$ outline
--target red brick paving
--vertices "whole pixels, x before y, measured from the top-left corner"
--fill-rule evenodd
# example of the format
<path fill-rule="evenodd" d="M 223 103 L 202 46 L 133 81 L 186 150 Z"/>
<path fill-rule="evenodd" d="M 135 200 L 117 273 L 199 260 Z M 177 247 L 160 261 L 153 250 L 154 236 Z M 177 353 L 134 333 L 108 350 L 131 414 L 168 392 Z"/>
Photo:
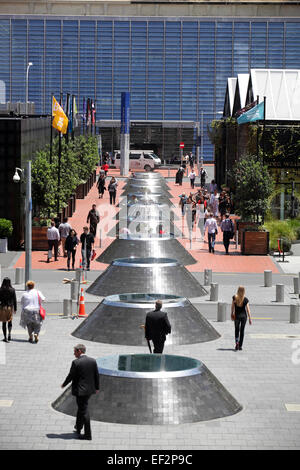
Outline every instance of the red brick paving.
<path fill-rule="evenodd" d="M 182 186 L 175 185 L 174 181 L 168 181 L 170 191 L 173 196 L 172 201 L 175 206 L 175 211 L 179 216 L 179 220 L 174 222 L 183 231 L 186 239 L 178 239 L 197 261 L 197 263 L 188 267 L 191 272 L 200 272 L 207 268 L 220 273 L 262 273 L 267 269 L 275 273 L 279 272 L 271 257 L 267 256 L 244 256 L 240 254 L 240 247 L 236 248 L 233 242 L 230 247 L 230 255 L 226 256 L 224 247 L 222 241 L 222 234 L 219 229 L 216 239 L 215 255 L 208 253 L 208 245 L 206 241 L 200 241 L 200 233 L 194 229 L 192 239 L 192 249 L 190 249 L 190 241 L 185 218 L 181 218 L 181 211 L 178 205 L 179 198 L 177 197 L 183 192 L 189 194 L 191 190 L 189 182 L 183 182 Z M 95 184 L 90 191 L 84 200 L 77 200 L 76 205 L 76 211 L 69 220 L 70 224 L 77 232 L 79 236 L 82 232 L 82 228 L 86 223 L 86 217 L 93 203 L 97 204 L 97 208 L 100 213 L 101 218 L 95 243 L 97 258 L 114 239 L 104 236 L 116 223 L 114 216 L 118 212 L 118 208 L 110 206 L 108 191 L 105 191 L 103 199 L 99 199 L 97 189 Z M 54 269 L 62 270 L 66 269 L 66 259 L 60 256 L 57 262 L 46 263 L 47 256 L 47 252 L 38 251 L 32 253 L 32 269 Z M 102 270 L 106 269 L 107 265 L 93 261 L 91 264 L 91 270 Z M 25 253 L 23 253 L 14 267 L 24 267 L 25 263 Z M 176 170 L 172 169 L 169 173 L 167 169 L 158 171 L 166 177 L 170 175 L 175 177 Z M 119 176 L 121 171 L 114 169 L 110 169 L 108 176 Z M 121 194 L 125 181 L 119 180 L 117 196 Z M 80 251 L 79 247 L 76 259 L 76 267 L 79 267 Z M 101 249 L 100 246 L 100 229 L 101 231 Z M 137 253 L 138 257 L 142 253 Z"/>

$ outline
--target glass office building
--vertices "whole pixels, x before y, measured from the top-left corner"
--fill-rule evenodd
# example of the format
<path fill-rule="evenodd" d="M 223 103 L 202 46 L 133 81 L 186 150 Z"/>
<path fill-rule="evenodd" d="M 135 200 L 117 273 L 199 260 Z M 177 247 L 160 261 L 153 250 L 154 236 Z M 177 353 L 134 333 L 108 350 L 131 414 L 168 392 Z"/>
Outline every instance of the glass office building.
<path fill-rule="evenodd" d="M 82 112 L 83 97 L 96 99 L 97 120 L 120 120 L 120 95 L 122 91 L 131 91 L 131 120 L 143 123 L 149 144 L 158 132 L 159 123 L 169 121 L 186 122 L 199 122 L 203 112 L 204 126 L 204 160 L 213 160 L 213 149 L 206 131 L 206 124 L 218 117 L 223 109 L 227 78 L 249 72 L 250 68 L 300 68 L 300 18 L 176 18 L 154 17 L 150 18 L 66 17 L 55 17 L 21 16 L 16 17 L 0 16 L 0 101 L 25 101 L 26 66 L 29 61 L 33 63 L 29 73 L 29 101 L 34 101 L 36 113 L 51 113 L 51 93 L 59 98 L 60 92 L 76 95 L 78 110 Z M 184 137 L 177 132 L 175 141 Z"/>

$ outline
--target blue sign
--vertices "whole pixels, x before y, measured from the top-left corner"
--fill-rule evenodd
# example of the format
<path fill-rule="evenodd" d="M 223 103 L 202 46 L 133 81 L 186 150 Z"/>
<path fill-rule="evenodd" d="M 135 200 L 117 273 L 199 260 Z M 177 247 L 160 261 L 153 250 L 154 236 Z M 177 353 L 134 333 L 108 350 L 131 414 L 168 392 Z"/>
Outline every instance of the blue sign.
<path fill-rule="evenodd" d="M 129 134 L 130 132 L 130 93 L 128 92 L 122 92 L 121 95 L 121 134 Z"/>

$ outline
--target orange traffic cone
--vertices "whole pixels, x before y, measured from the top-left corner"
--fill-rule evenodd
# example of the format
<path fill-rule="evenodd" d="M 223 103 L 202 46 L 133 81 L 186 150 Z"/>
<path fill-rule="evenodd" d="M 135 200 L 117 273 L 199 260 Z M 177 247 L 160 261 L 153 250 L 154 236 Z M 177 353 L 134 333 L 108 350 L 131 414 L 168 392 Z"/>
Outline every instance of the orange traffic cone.
<path fill-rule="evenodd" d="M 81 288 L 81 294 L 79 304 L 79 309 L 78 316 L 81 317 L 86 317 L 88 316 L 85 311 L 85 307 L 84 298 L 83 288 Z"/>

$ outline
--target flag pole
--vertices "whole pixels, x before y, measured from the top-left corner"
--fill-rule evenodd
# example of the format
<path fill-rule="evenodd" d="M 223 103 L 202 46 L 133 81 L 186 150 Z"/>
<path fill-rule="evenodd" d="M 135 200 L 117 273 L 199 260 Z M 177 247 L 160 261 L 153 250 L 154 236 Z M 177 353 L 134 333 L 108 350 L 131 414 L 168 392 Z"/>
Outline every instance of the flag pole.
<path fill-rule="evenodd" d="M 75 137 L 74 130 L 74 105 L 75 95 L 72 95 L 72 113 L 71 111 L 72 117 L 71 115 L 72 121 L 72 131 L 71 135 L 73 141 Z"/>
<path fill-rule="evenodd" d="M 265 125 L 266 109 L 266 96 L 264 96 L 264 106 L 263 123 L 263 163 L 264 165 L 265 155 Z"/>
<path fill-rule="evenodd" d="M 260 130 L 259 124 L 259 120 L 257 123 L 257 132 L 256 145 L 257 157 L 257 161 L 259 158 L 259 128 Z M 257 106 L 259 103 L 259 95 L 257 95 Z"/>
<path fill-rule="evenodd" d="M 69 119 L 69 112 L 70 98 L 70 94 L 68 93 L 67 92 L 66 108 L 65 113 L 68 119 Z M 69 141 L 69 136 L 68 127 L 67 129 L 67 133 L 66 131 L 65 140 L 67 144 Z M 69 123 L 68 126 L 69 128 Z"/>
<path fill-rule="evenodd" d="M 59 216 L 60 201 L 60 197 L 61 171 L 61 163 L 62 143 L 62 134 L 63 133 L 59 132 L 59 137 L 58 156 L 58 173 L 57 192 L 57 216 Z M 60 103 L 59 101 L 60 106 L 62 106 L 63 96 L 62 92 L 61 94 L 60 92 Z"/>
<path fill-rule="evenodd" d="M 49 156 L 50 164 L 52 164 L 52 160 L 53 146 L 53 127 L 52 123 L 53 117 L 53 92 L 51 95 L 51 113 L 50 130 L 50 154 Z"/>

